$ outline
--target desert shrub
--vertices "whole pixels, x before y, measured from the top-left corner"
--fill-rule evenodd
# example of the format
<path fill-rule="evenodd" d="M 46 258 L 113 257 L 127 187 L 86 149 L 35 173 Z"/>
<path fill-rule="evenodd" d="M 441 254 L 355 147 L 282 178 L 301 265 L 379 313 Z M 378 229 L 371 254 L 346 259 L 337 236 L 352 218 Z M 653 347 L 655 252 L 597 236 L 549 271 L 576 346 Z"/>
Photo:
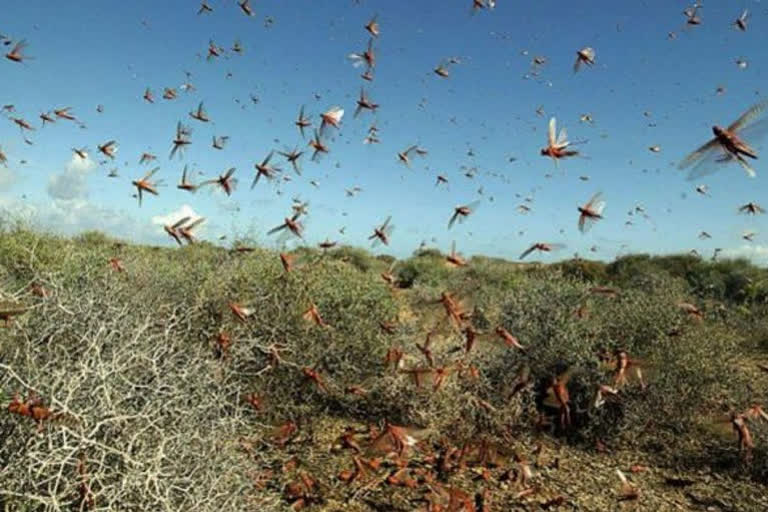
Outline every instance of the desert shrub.
<path fill-rule="evenodd" d="M 703 260 L 691 255 L 649 256 L 641 254 L 622 257 L 606 266 L 607 277 L 613 283 L 622 287 L 643 285 L 643 276 L 656 275 L 665 275 L 686 280 L 690 294 L 700 297 L 739 304 L 748 303 L 763 303 L 768 297 L 768 275 L 765 270 L 756 267 L 745 259 L 726 259 L 713 262 Z"/>
<path fill-rule="evenodd" d="M 566 277 L 573 278 L 587 282 L 597 284 L 606 282 L 607 278 L 605 264 L 600 262 L 578 259 L 573 259 L 554 264 L 552 268 L 562 273 Z"/>
<path fill-rule="evenodd" d="M 349 246 L 342 246 L 329 251 L 329 256 L 334 259 L 338 259 L 347 262 L 362 272 L 367 272 L 372 268 L 374 259 L 366 250 L 360 248 Z"/>
<path fill-rule="evenodd" d="M 398 279 L 398 285 L 402 288 L 410 288 L 417 285 L 422 286 L 436 286 L 449 280 L 456 271 L 461 269 L 454 269 L 449 266 L 440 252 L 433 249 L 419 251 L 419 254 L 401 262 L 396 268 L 396 272 Z"/>
<path fill-rule="evenodd" d="M 627 289 L 614 298 L 590 295 L 587 284 L 552 276 L 523 283 L 505 298 L 502 316 L 504 327 L 517 335 L 528 351 L 517 356 L 516 361 L 505 358 L 497 359 L 489 371 L 497 383 L 514 372 L 518 364 L 526 364 L 539 380 L 539 387 L 531 392 L 541 395 L 546 387 L 542 382 L 570 367 L 572 371 L 569 387 L 576 418 L 583 435 L 604 436 L 622 432 L 630 437 L 639 433 L 652 417 L 659 427 L 679 432 L 687 430 L 693 418 L 724 390 L 738 395 L 743 393 L 742 382 L 733 368 L 737 360 L 739 342 L 731 332 L 706 323 L 697 326 L 680 313 L 676 304 L 685 294 L 684 282 L 659 278 L 649 289 Z M 591 406 L 598 384 L 612 384 L 613 370 L 600 365 L 597 355 L 604 350 L 612 351 L 622 348 L 640 362 L 649 384 L 646 391 L 640 392 L 637 382 L 621 395 L 621 399 L 597 411 Z M 574 314 L 576 308 L 585 304 L 590 316 L 579 320 Z"/>
<path fill-rule="evenodd" d="M 254 466 L 279 468 L 289 455 L 272 448 L 275 426 L 289 419 L 298 423 L 302 439 L 313 439 L 324 419 L 423 426 L 460 440 L 480 435 L 505 439 L 510 433 L 557 420 L 557 412 L 546 405 L 547 380 L 571 368 L 570 390 L 574 420 L 571 441 L 618 438 L 651 451 L 682 435 L 701 446 L 710 440 L 694 419 L 707 411 L 744 407 L 754 398 L 739 359 L 744 347 L 764 350 L 764 307 L 725 308 L 711 296 L 697 301 L 706 314 L 702 323 L 691 321 L 675 304 L 696 299 L 687 274 L 652 270 L 653 258 L 630 259 L 608 271 L 592 262 L 550 267 L 529 267 L 474 257 L 467 268 L 449 269 L 440 254 L 426 253 L 395 264 L 394 273 L 414 286 L 410 289 L 391 289 L 378 275 L 391 264 L 360 249 L 342 248 L 323 254 L 313 249 L 293 251 L 303 262 L 287 274 L 275 252 L 261 249 L 239 254 L 203 243 L 176 249 L 118 246 L 95 235 L 84 242 L 18 230 L 0 236 L 0 284 L 32 308 L 0 336 L 0 404 L 4 409 L 11 393 L 35 391 L 67 420 L 44 426 L 44 435 L 36 435 L 34 422 L 17 415 L 0 414 L 0 432 L 14 432 L 0 439 L 0 499 L 23 499 L 42 509 L 77 508 L 76 460 L 85 455 L 100 506 L 124 510 L 245 508 L 254 494 L 249 472 Z M 649 385 L 645 391 L 632 381 L 598 410 L 592 406 L 598 384 L 612 384 L 614 371 L 601 363 L 597 353 L 622 348 L 640 362 Z M 455 296 L 479 333 L 475 347 L 467 353 L 465 335 L 448 321 L 438 299 L 443 291 Z M 420 387 L 410 373 L 385 365 L 385 354 L 392 347 L 403 350 L 403 370 L 425 370 Z M 726 294 L 744 284 L 733 276 L 750 273 L 740 264 L 719 269 Z M 499 324 L 517 336 L 527 351 L 506 348 L 492 332 Z M 613 277 L 626 284 L 614 298 L 590 292 L 593 283 L 607 284 Z M 433 369 L 416 346 L 432 330 Z M 518 373 L 529 367 L 532 382 L 512 396 Z M 241 437 L 249 438 L 257 455 L 248 461 L 237 448 Z M 34 280 L 52 291 L 47 298 L 31 295 L 26 286 Z M 245 321 L 238 320 L 227 305 L 233 302 L 253 311 Z M 303 317 L 313 304 L 328 326 L 322 327 Z M 106 262 L 113 257 L 121 258 L 126 272 L 115 272 Z M 712 446 L 732 457 L 732 440 Z M 255 491 L 264 499 L 279 499 L 279 490 Z M 258 410 L 244 400 L 252 392 L 263 402 Z M 224 350 L 215 339 L 225 331 L 232 343 Z M 306 375 L 309 368 L 322 377 L 323 388 Z M 436 368 L 446 370 L 440 386 L 435 386 Z M 360 395 L 347 392 L 352 385 L 365 391 Z M 381 322 L 393 323 L 391 334 L 380 326 Z M 766 461 L 756 452 L 756 468 Z"/>
<path fill-rule="evenodd" d="M 99 231 L 89 230 L 72 237 L 72 242 L 76 244 L 83 244 L 89 246 L 104 246 L 114 244 L 116 240 Z"/>

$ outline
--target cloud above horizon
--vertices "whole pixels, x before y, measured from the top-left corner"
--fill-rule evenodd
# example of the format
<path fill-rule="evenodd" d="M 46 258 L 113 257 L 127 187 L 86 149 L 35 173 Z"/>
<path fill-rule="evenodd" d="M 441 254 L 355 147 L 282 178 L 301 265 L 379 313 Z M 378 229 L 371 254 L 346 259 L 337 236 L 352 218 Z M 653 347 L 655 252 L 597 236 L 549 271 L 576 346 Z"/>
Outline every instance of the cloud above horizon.
<path fill-rule="evenodd" d="M 745 258 L 749 260 L 753 263 L 760 266 L 768 266 L 768 246 L 749 244 L 743 244 L 741 247 L 724 249 L 721 253 L 722 256 L 728 258 Z"/>
<path fill-rule="evenodd" d="M 90 171 L 96 167 L 95 162 L 91 159 L 89 154 L 85 160 L 74 154 L 63 172 L 51 175 L 48 182 L 46 190 L 49 196 L 56 200 L 67 200 L 84 199 L 88 197 L 88 187 L 87 178 Z"/>

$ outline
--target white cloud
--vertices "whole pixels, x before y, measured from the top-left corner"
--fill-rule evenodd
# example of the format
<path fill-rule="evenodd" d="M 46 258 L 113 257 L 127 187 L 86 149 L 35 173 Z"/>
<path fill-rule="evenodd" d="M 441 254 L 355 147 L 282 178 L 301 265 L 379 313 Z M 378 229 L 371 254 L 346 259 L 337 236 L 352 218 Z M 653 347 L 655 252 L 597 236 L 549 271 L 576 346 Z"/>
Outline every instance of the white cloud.
<path fill-rule="evenodd" d="M 161 234 L 164 234 L 163 225 L 172 225 L 185 217 L 190 217 L 191 220 L 195 220 L 201 216 L 194 211 L 190 205 L 184 204 L 177 210 L 164 215 L 152 217 L 151 221 L 152 225 L 157 226 L 156 231 Z M 206 223 L 202 223 L 196 230 L 197 235 L 204 233 Z"/>
<path fill-rule="evenodd" d="M 85 199 L 88 195 L 88 188 L 87 177 L 89 173 L 96 165 L 90 158 L 82 159 L 78 155 L 73 155 L 65 170 L 61 173 L 51 175 L 48 182 L 47 189 L 48 195 L 54 199 L 61 200 L 68 200 Z"/>
<path fill-rule="evenodd" d="M 35 203 L 8 197 L 0 197 L 0 212 L 4 218 L 23 221 L 29 228 L 45 230 L 65 235 L 71 235 L 90 230 L 97 230 L 111 236 L 141 243 L 158 244 L 164 241 L 164 237 L 146 222 L 142 222 L 123 212 L 119 212 L 109 207 L 101 206 L 84 199 L 57 199 L 44 203 Z"/>
<path fill-rule="evenodd" d="M 83 159 L 78 156 L 74 154 L 66 168 L 70 172 L 77 173 L 86 174 L 96 166 L 96 163 L 90 158 L 90 154 L 86 153 L 87 158 Z"/>
<path fill-rule="evenodd" d="M 737 248 L 732 248 L 724 249 L 721 253 L 722 256 L 728 258 L 746 258 L 757 265 L 764 266 L 768 266 L 768 246 L 766 246 L 755 244 L 745 244 Z"/>
<path fill-rule="evenodd" d="M 0 166 L 0 190 L 5 190 L 10 188 L 17 180 L 17 175 L 10 169 L 6 167 Z"/>
<path fill-rule="evenodd" d="M 192 220 L 196 220 L 202 216 L 190 207 L 188 204 L 184 204 L 177 210 L 164 215 L 158 215 L 152 217 L 153 233 L 161 236 L 167 239 L 163 226 L 168 225 L 173 225 L 185 217 L 189 217 Z M 208 222 L 204 222 L 195 228 L 195 236 L 199 238 L 205 235 L 206 231 L 211 227 Z"/>

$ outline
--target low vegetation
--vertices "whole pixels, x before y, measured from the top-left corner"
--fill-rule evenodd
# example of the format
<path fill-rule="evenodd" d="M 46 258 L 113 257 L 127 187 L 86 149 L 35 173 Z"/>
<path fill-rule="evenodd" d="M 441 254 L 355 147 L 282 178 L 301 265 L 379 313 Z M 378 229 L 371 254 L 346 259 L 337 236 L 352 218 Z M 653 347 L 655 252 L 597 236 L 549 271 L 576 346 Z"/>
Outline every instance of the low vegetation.
<path fill-rule="evenodd" d="M 759 421 L 766 383 L 768 273 L 742 260 L 711 262 L 688 256 L 628 256 L 608 264 L 574 260 L 551 265 L 521 264 L 479 257 L 456 269 L 437 251 L 423 251 L 402 262 L 347 246 L 325 252 L 305 249 L 293 254 L 291 272 L 286 272 L 277 253 L 268 250 L 230 251 L 204 243 L 170 249 L 122 244 L 96 232 L 67 239 L 7 225 L 0 239 L 0 312 L 13 311 L 0 337 L 0 498 L 5 510 L 276 510 L 305 507 L 320 510 L 412 510 L 443 503 L 445 510 L 469 510 L 476 498 L 492 510 L 573 504 L 586 510 L 614 510 L 622 498 L 649 508 L 680 506 L 757 511 L 766 508 L 768 423 Z M 385 437 L 393 426 L 406 426 L 422 443 L 408 449 Z M 755 448 L 740 443 L 729 414 L 743 414 Z M 552 392 L 559 382 L 569 391 L 568 416 Z M 637 497 L 622 487 L 615 469 L 628 473 Z M 619 353 L 627 354 L 629 365 L 620 373 Z M 520 344 L 516 347 L 496 332 L 503 330 Z"/>

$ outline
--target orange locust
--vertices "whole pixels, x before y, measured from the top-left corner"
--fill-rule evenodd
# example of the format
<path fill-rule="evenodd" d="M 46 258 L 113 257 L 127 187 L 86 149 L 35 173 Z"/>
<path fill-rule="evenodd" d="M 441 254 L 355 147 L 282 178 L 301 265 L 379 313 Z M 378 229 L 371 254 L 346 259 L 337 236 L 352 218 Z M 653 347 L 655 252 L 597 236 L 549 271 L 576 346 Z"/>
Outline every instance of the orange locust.
<path fill-rule="evenodd" d="M 619 392 L 618 388 L 602 384 L 598 386 L 598 387 L 593 404 L 592 404 L 595 409 L 602 407 L 606 402 L 605 397 L 608 395 L 616 396 Z"/>
<path fill-rule="evenodd" d="M 207 113 L 204 108 L 204 104 L 201 100 L 196 110 L 189 112 L 190 117 L 199 121 L 208 123 L 210 120 Z"/>
<path fill-rule="evenodd" d="M 613 288 L 605 286 L 597 286 L 589 288 L 589 292 L 596 295 L 600 295 L 608 297 L 613 298 L 619 295 L 619 291 Z"/>
<path fill-rule="evenodd" d="M 418 486 L 418 482 L 409 476 L 408 474 L 410 470 L 406 467 L 395 470 L 387 477 L 387 483 L 394 486 L 403 486 L 409 488 L 414 489 Z"/>
<path fill-rule="evenodd" d="M 303 313 L 302 318 L 308 322 L 312 322 L 316 325 L 322 327 L 328 327 L 328 325 L 323 319 L 319 312 L 317 306 L 313 303 L 312 303 L 307 311 Z"/>
<path fill-rule="evenodd" d="M 438 175 L 436 181 L 435 185 L 436 187 L 442 184 L 448 185 L 448 179 L 445 177 L 441 175 Z"/>
<path fill-rule="evenodd" d="M 571 424 L 570 403 L 570 397 L 567 385 L 571 375 L 571 371 L 569 370 L 558 376 L 551 377 L 546 390 L 547 396 L 544 402 L 545 405 L 554 406 L 559 409 L 560 423 L 561 428 L 565 429 Z"/>
<path fill-rule="evenodd" d="M 361 479 L 366 475 L 366 471 L 361 458 L 357 456 L 353 456 L 354 470 L 343 470 L 339 475 L 339 479 L 349 484 Z"/>
<path fill-rule="evenodd" d="M 43 298 L 47 298 L 52 296 L 52 291 L 42 285 L 38 283 L 30 283 L 30 292 L 34 295 Z"/>
<path fill-rule="evenodd" d="M 754 202 L 749 202 L 739 207 L 738 212 L 743 213 L 750 215 L 762 214 L 765 213 L 765 209 L 758 204 Z"/>
<path fill-rule="evenodd" d="M 595 50 L 590 47 L 586 47 L 581 49 L 577 53 L 577 57 L 573 67 L 574 73 L 578 72 L 580 69 L 582 64 L 589 66 L 593 66 L 595 63 Z"/>
<path fill-rule="evenodd" d="M 393 273 L 396 266 L 397 266 L 397 262 L 395 259 L 390 265 L 386 271 L 381 273 L 380 276 L 385 282 L 391 286 L 395 286 L 397 282 L 397 276 Z"/>
<path fill-rule="evenodd" d="M 124 272 L 125 268 L 121 259 L 117 258 L 112 258 L 108 260 L 108 263 L 113 270 L 119 272 Z"/>
<path fill-rule="evenodd" d="M 181 158 L 185 147 L 191 144 L 189 137 L 192 133 L 191 129 L 185 126 L 179 121 L 177 124 L 175 137 L 172 141 L 173 146 L 168 159 L 173 159 L 177 152 Z"/>
<path fill-rule="evenodd" d="M 431 348 L 432 341 L 432 337 L 435 331 L 433 330 L 427 333 L 426 338 L 423 345 L 416 344 L 417 347 L 422 354 L 423 354 L 429 365 L 432 369 L 435 365 L 433 354 Z"/>
<path fill-rule="evenodd" d="M 466 205 L 459 205 L 454 208 L 454 212 L 448 223 L 448 230 L 454 225 L 457 220 L 461 223 L 471 214 L 474 213 L 479 206 L 482 200 L 477 200 L 473 202 Z"/>
<path fill-rule="evenodd" d="M 132 185 L 137 188 L 138 202 L 140 207 L 142 204 L 142 198 L 144 192 L 150 193 L 154 195 L 158 195 L 156 186 L 162 183 L 161 181 L 155 182 L 150 182 L 149 179 L 159 170 L 159 166 L 147 172 L 141 179 L 131 181 Z"/>
<path fill-rule="evenodd" d="M 530 369 L 527 365 L 523 365 L 520 369 L 516 378 L 513 383 L 512 389 L 510 394 L 510 398 L 514 397 L 517 393 L 525 389 L 532 382 Z"/>
<path fill-rule="evenodd" d="M 324 134 L 327 126 L 332 126 L 337 129 L 340 127 L 340 123 L 344 114 L 344 109 L 335 105 L 321 115 L 320 133 Z"/>
<path fill-rule="evenodd" d="M 27 121 L 22 118 L 11 117 L 10 119 L 17 125 L 22 133 L 23 133 L 24 130 L 32 131 L 36 131 L 35 130 Z"/>
<path fill-rule="evenodd" d="M 357 106 L 353 117 L 357 118 L 360 113 L 363 109 L 369 110 L 374 113 L 375 113 L 379 106 L 379 104 L 375 103 L 366 95 L 365 91 L 362 87 L 360 91 L 360 96 L 357 102 Z"/>
<path fill-rule="evenodd" d="M 317 130 L 314 130 L 314 138 L 310 140 L 309 144 L 314 150 L 311 160 L 317 162 L 321 154 L 328 154 L 329 150 L 328 146 L 323 143 Z"/>
<path fill-rule="evenodd" d="M 298 117 L 294 123 L 298 128 L 303 138 L 305 138 L 305 134 L 304 129 L 311 126 L 311 121 L 310 123 L 309 117 L 305 117 L 304 112 L 304 105 L 302 105 L 299 113 Z"/>
<path fill-rule="evenodd" d="M 21 305 L 15 303 L 9 302 L 0 302 L 0 320 L 3 320 L 5 328 L 9 326 L 13 320 L 13 318 L 26 312 L 27 308 Z"/>
<path fill-rule="evenodd" d="M 147 87 L 143 95 L 143 99 L 147 102 L 150 103 L 154 103 L 154 97 L 153 93 L 150 88 Z"/>
<path fill-rule="evenodd" d="M 559 159 L 577 156 L 580 154 L 577 150 L 569 149 L 575 143 L 569 142 L 566 129 L 562 127 L 558 135 L 556 129 L 556 120 L 553 116 L 548 123 L 548 143 L 547 147 L 541 149 L 541 155 L 550 157 L 557 167 L 559 164 Z"/>
<path fill-rule="evenodd" d="M 745 414 L 731 413 L 730 419 L 731 425 L 738 438 L 739 451 L 743 456 L 744 460 L 748 462 L 751 460 L 754 444 L 751 433 L 747 425 L 747 417 Z"/>
<path fill-rule="evenodd" d="M 70 113 L 71 107 L 65 107 L 67 108 L 54 109 L 54 115 L 58 118 L 64 119 L 72 121 L 77 121 L 77 119 Z"/>
<path fill-rule="evenodd" d="M 313 479 L 305 472 L 301 472 L 298 480 L 288 484 L 285 490 L 286 497 L 294 502 L 290 506 L 294 510 L 299 510 L 309 505 L 321 502 L 321 496 L 319 495 L 318 482 Z"/>
<path fill-rule="evenodd" d="M 6 59 L 10 60 L 14 62 L 21 63 L 26 59 L 32 58 L 24 55 L 24 50 L 28 45 L 25 40 L 21 40 L 15 44 L 11 50 L 11 51 L 5 54 Z"/>
<path fill-rule="evenodd" d="M 318 247 L 325 252 L 326 251 L 335 247 L 336 247 L 337 243 L 337 242 L 326 239 L 325 241 L 318 243 Z"/>
<path fill-rule="evenodd" d="M 188 167 L 186 164 L 182 173 L 181 182 L 176 187 L 181 190 L 185 190 L 194 193 L 197 189 L 197 185 L 195 185 L 188 180 Z"/>
<path fill-rule="evenodd" d="M 55 118 L 51 117 L 50 113 L 46 112 L 44 112 L 39 115 L 39 116 L 42 121 L 42 126 L 44 127 L 46 123 L 50 123 L 54 124 L 55 122 Z"/>
<path fill-rule="evenodd" d="M 645 389 L 646 385 L 643 379 L 641 367 L 641 363 L 637 360 L 630 358 L 627 352 L 622 349 L 617 349 L 614 354 L 615 359 L 614 363 L 615 367 L 614 384 L 615 388 L 619 388 L 627 383 L 627 374 L 634 368 L 635 374 L 642 388 Z"/>
<path fill-rule="evenodd" d="M 755 177 L 756 173 L 745 157 L 755 160 L 759 157 L 757 153 L 744 139 L 752 139 L 757 140 L 768 134 L 768 120 L 755 121 L 761 115 L 768 105 L 768 99 L 757 104 L 752 106 L 735 121 L 725 129 L 716 125 L 711 128 L 715 136 L 709 141 L 690 154 L 679 164 L 678 169 L 684 169 L 692 166 L 687 178 L 690 181 L 714 173 L 721 167 L 715 164 L 729 163 L 736 160 L 750 177 Z"/>
<path fill-rule="evenodd" d="M 367 452 L 376 454 L 389 455 L 393 453 L 400 457 L 404 457 L 407 453 L 408 449 L 415 446 L 430 435 L 431 431 L 427 429 L 412 428 L 394 425 L 387 422 L 384 431 L 372 440 Z"/>
<path fill-rule="evenodd" d="M 293 256 L 289 254 L 285 253 L 280 253 L 279 256 L 283 267 L 285 272 L 288 273 L 292 270 L 293 266 Z"/>
<path fill-rule="evenodd" d="M 187 216 L 182 218 L 178 221 L 172 225 L 164 225 L 163 227 L 166 233 L 177 242 L 179 246 L 183 245 L 181 239 L 178 229 L 184 224 L 189 221 L 191 217 Z"/>
<path fill-rule="evenodd" d="M 294 235 L 299 238 L 303 238 L 302 232 L 303 230 L 303 226 L 298 220 L 301 214 L 302 213 L 297 213 L 289 218 L 287 216 L 282 224 L 270 230 L 267 234 L 271 235 L 280 231 L 287 229 Z"/>
<path fill-rule="evenodd" d="M 388 216 L 384 223 L 379 226 L 374 228 L 373 234 L 368 237 L 368 240 L 373 240 L 372 246 L 376 246 L 380 243 L 384 243 L 383 244 L 388 246 L 390 237 L 395 227 L 395 226 L 390 224 L 391 216 Z"/>
<path fill-rule="evenodd" d="M 385 365 L 392 364 L 394 370 L 402 369 L 403 363 L 404 352 L 400 349 L 392 347 L 388 349 L 388 350 L 385 356 Z"/>
<path fill-rule="evenodd" d="M 703 320 L 704 316 L 702 311 L 698 307 L 693 304 L 689 303 L 682 302 L 678 303 L 678 307 L 684 312 L 691 318 L 699 321 Z"/>
<path fill-rule="evenodd" d="M 368 392 L 363 388 L 359 386 L 355 385 L 350 385 L 345 388 L 345 393 L 354 395 L 362 397 L 363 396 L 367 395 Z"/>
<path fill-rule="evenodd" d="M 383 332 L 389 335 L 394 335 L 397 330 L 397 322 L 393 322 L 379 321 L 379 326 Z"/>
<path fill-rule="evenodd" d="M 173 100 L 177 98 L 177 93 L 175 88 L 169 88 L 165 87 L 163 91 L 163 99 L 169 100 Z"/>
<path fill-rule="evenodd" d="M 445 381 L 446 377 L 450 375 L 451 369 L 449 366 L 436 367 L 438 368 L 426 367 L 421 367 L 406 369 L 400 369 L 401 373 L 407 374 L 412 378 L 413 382 L 417 388 L 422 389 L 424 380 L 431 377 L 433 392 L 439 391 Z"/>
<path fill-rule="evenodd" d="M 735 27 L 743 32 L 747 30 L 748 23 L 747 21 L 749 17 L 749 12 L 746 8 L 742 13 L 733 23 Z"/>
<path fill-rule="evenodd" d="M 61 412 L 56 412 L 48 407 L 43 405 L 43 401 L 32 392 L 30 392 L 26 400 L 22 401 L 18 393 L 14 393 L 13 399 L 8 406 L 9 413 L 15 414 L 28 417 L 33 420 L 38 424 L 38 431 L 42 430 L 44 421 L 76 420 L 68 414 Z"/>
<path fill-rule="evenodd" d="M 462 307 L 459 301 L 454 298 L 449 292 L 442 292 L 440 297 L 436 302 L 436 303 L 442 304 L 446 312 L 446 315 L 450 322 L 459 330 L 467 318 L 467 313 L 463 311 Z"/>
<path fill-rule="evenodd" d="M 222 331 L 217 334 L 215 339 L 216 345 L 216 354 L 218 358 L 226 358 L 229 354 L 229 348 L 232 342 L 231 338 L 228 333 Z"/>
<path fill-rule="evenodd" d="M 264 400 L 261 396 L 254 393 L 250 393 L 244 396 L 244 401 L 251 405 L 251 406 L 255 411 L 259 412 L 263 409 L 263 405 Z"/>
<path fill-rule="evenodd" d="M 619 501 L 635 500 L 639 498 L 639 489 L 630 483 L 622 471 L 616 468 L 616 472 L 621 482 L 621 486 L 619 492 Z"/>
<path fill-rule="evenodd" d="M 253 309 L 245 307 L 237 303 L 233 302 L 229 302 L 228 306 L 231 311 L 238 319 L 244 323 L 247 321 L 248 317 L 254 313 Z"/>
<path fill-rule="evenodd" d="M 702 24 L 702 18 L 698 15 L 698 11 L 702 6 L 698 1 L 692 6 L 686 7 L 683 12 L 683 13 L 686 18 L 686 26 L 696 26 Z"/>
<path fill-rule="evenodd" d="M 280 447 L 284 447 L 291 439 L 296 433 L 299 427 L 292 420 L 287 420 L 286 422 L 279 426 L 274 429 L 273 434 L 273 438 L 276 444 Z"/>
<path fill-rule="evenodd" d="M 206 0 L 202 0 L 200 7 L 197 13 L 199 15 L 205 13 L 209 13 L 213 12 L 213 8 L 209 6 L 209 5 Z"/>
<path fill-rule="evenodd" d="M 2 146 L 0 146 L 0 165 L 7 167 L 7 161 L 8 163 L 7 157 L 5 154 L 2 150 Z"/>
<path fill-rule="evenodd" d="M 378 37 L 380 34 L 380 28 L 377 19 L 378 15 L 374 15 L 368 22 L 364 27 L 373 37 Z"/>
<path fill-rule="evenodd" d="M 251 17 L 255 16 L 255 13 L 250 5 L 250 0 L 241 0 L 237 3 L 243 13 L 247 16 Z"/>
<path fill-rule="evenodd" d="M 375 144 L 381 142 L 378 136 L 378 131 L 375 125 L 372 125 L 369 129 L 367 136 L 363 140 L 363 144 Z"/>
<path fill-rule="evenodd" d="M 472 2 L 471 13 L 474 14 L 481 10 L 489 8 L 488 7 L 487 3 L 486 5 L 486 0 L 472 0 Z"/>
<path fill-rule="evenodd" d="M 473 325 L 469 324 L 464 328 L 463 332 L 465 339 L 465 354 L 469 354 L 474 347 L 477 341 L 480 334 L 474 327 Z"/>
<path fill-rule="evenodd" d="M 405 165 L 410 168 L 411 159 L 411 154 L 413 153 L 418 156 L 423 156 L 427 154 L 427 151 L 418 147 L 418 145 L 412 145 L 402 152 L 400 152 L 397 154 L 399 161 Z"/>
<path fill-rule="evenodd" d="M 207 60 L 210 61 L 215 58 L 220 57 L 224 50 L 224 49 L 216 45 L 213 40 L 209 40 L 209 44 L 207 56 Z"/>
<path fill-rule="evenodd" d="M 72 148 L 73 153 L 78 156 L 81 160 L 87 160 L 88 156 L 88 152 L 87 147 L 82 147 L 84 148 Z"/>
<path fill-rule="evenodd" d="M 580 214 L 578 222 L 578 228 L 583 233 L 587 231 L 594 222 L 603 219 L 602 212 L 605 206 L 605 201 L 601 200 L 601 192 L 596 192 L 585 205 L 577 207 Z"/>
<path fill-rule="evenodd" d="M 277 173 L 282 172 L 280 168 L 268 165 L 272 157 L 273 157 L 274 151 L 270 151 L 268 155 L 264 159 L 261 163 L 253 164 L 257 172 L 252 183 L 251 189 L 253 189 L 258 182 L 262 175 L 263 176 L 270 181 L 275 178 Z"/>
<path fill-rule="evenodd" d="M 92 509 L 95 505 L 95 497 L 88 482 L 89 478 L 88 478 L 85 465 L 86 463 L 86 457 L 84 453 L 81 453 L 76 464 L 76 469 L 81 481 L 78 485 L 78 497 L 80 505 L 80 509 Z"/>
<path fill-rule="evenodd" d="M 360 53 L 352 53 L 347 57 L 353 62 L 353 66 L 357 67 L 364 64 L 368 73 L 375 68 L 376 62 L 376 58 L 375 51 L 373 47 L 373 38 L 370 38 L 366 49 Z"/>
<path fill-rule="evenodd" d="M 219 150 L 223 150 L 225 146 L 229 139 L 229 136 L 212 136 L 212 147 L 215 149 Z"/>
<path fill-rule="evenodd" d="M 437 75 L 442 78 L 449 78 L 450 74 L 449 68 L 450 62 L 444 59 L 438 66 L 433 69 L 433 72 Z"/>
<path fill-rule="evenodd" d="M 549 243 L 537 242 L 532 245 L 521 254 L 519 258 L 521 260 L 523 259 L 534 251 L 547 252 L 547 253 L 557 251 L 562 249 L 566 246 L 564 244 L 554 243 Z"/>
<path fill-rule="evenodd" d="M 299 160 L 304 153 L 304 151 L 299 151 L 296 147 L 292 150 L 283 152 L 281 151 L 277 152 L 286 159 L 286 161 L 290 163 L 297 175 L 301 176 L 301 166 Z"/>
<path fill-rule="evenodd" d="M 467 262 L 460 254 L 456 252 L 456 245 L 454 240 L 452 243 L 451 253 L 445 258 L 448 265 L 454 267 L 462 267 L 467 266 Z"/>
<path fill-rule="evenodd" d="M 143 165 L 143 164 L 151 162 L 157 159 L 156 155 L 150 154 L 152 153 L 146 153 L 146 152 L 142 154 L 140 158 L 139 165 Z"/>
<path fill-rule="evenodd" d="M 320 390 L 324 392 L 328 392 L 328 391 L 322 378 L 319 373 L 315 369 L 308 367 L 302 367 L 302 373 L 305 378 L 313 382 Z"/>
<path fill-rule="evenodd" d="M 206 220 L 204 217 L 199 217 L 199 218 L 187 225 L 178 227 L 178 234 L 186 240 L 190 244 L 195 243 L 196 239 L 192 231 L 194 229 Z"/>
<path fill-rule="evenodd" d="M 208 184 L 212 184 L 220 186 L 229 197 L 236 187 L 237 183 L 237 179 L 232 177 L 236 169 L 235 167 L 229 169 L 224 173 L 217 178 L 205 181 L 200 184 L 199 187 L 202 187 Z"/>
<path fill-rule="evenodd" d="M 496 334 L 500 337 L 507 347 L 512 348 L 516 348 L 520 350 L 525 351 L 525 347 L 520 344 L 519 340 L 502 326 L 498 326 L 495 330 Z"/>
<path fill-rule="evenodd" d="M 308 213 L 307 207 L 309 206 L 309 203 L 300 201 L 298 198 L 294 198 L 292 206 L 292 210 L 296 213 L 304 215 L 307 215 Z"/>

